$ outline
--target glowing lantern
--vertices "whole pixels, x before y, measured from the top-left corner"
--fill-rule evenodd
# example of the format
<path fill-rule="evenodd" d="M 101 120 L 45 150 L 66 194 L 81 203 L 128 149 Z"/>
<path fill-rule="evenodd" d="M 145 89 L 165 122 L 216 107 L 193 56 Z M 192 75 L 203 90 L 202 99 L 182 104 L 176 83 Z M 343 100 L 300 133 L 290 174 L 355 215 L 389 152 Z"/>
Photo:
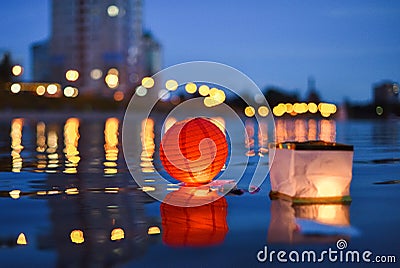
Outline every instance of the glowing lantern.
<path fill-rule="evenodd" d="M 188 202 L 196 202 L 197 199 L 199 204 L 205 198 L 209 200 L 215 200 L 210 203 L 204 205 L 193 207 L 183 207 L 162 203 L 160 207 L 162 222 L 162 238 L 164 243 L 171 246 L 203 246 L 216 245 L 223 242 L 228 231 L 228 227 L 226 219 L 227 215 L 227 203 L 224 197 L 219 198 L 215 192 L 209 192 L 205 195 L 196 196 L 193 192 L 189 193 L 188 191 L 193 191 L 193 187 L 182 187 L 177 191 L 172 192 L 166 196 L 166 199 L 173 199 L 176 204 L 176 199 L 181 200 L 185 200 Z M 192 196 L 188 200 L 188 194 Z"/>
<path fill-rule="evenodd" d="M 277 144 L 274 159 L 269 159 L 272 164 L 270 171 L 271 187 L 271 196 L 288 198 L 296 202 L 308 202 L 312 201 L 319 202 L 345 202 L 351 200 L 349 190 L 352 177 L 353 146 L 341 144 L 319 141 L 310 141 L 308 142 L 287 142 Z"/>
<path fill-rule="evenodd" d="M 160 158 L 163 166 L 168 173 L 174 178 L 187 184 L 202 184 L 210 182 L 220 172 L 226 161 L 228 153 L 228 145 L 224 133 L 213 123 L 209 120 L 204 118 L 195 118 L 189 120 L 181 121 L 176 123 L 165 133 L 160 146 Z"/>

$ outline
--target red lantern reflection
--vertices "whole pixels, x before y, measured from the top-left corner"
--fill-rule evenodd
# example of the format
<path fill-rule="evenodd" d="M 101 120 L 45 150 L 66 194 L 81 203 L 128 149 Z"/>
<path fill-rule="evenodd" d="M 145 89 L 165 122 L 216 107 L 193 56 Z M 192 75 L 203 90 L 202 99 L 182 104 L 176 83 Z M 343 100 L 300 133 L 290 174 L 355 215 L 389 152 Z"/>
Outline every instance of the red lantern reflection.
<path fill-rule="evenodd" d="M 188 184 L 201 184 L 210 182 L 220 171 L 225 164 L 228 153 L 228 147 L 225 135 L 216 125 L 209 120 L 204 118 L 196 118 L 189 120 L 181 121 L 176 123 L 165 133 L 160 146 L 160 159 L 165 170 L 174 178 Z"/>
<path fill-rule="evenodd" d="M 162 238 L 164 243 L 170 246 L 191 246 L 196 247 L 216 245 L 223 242 L 228 231 L 228 226 L 226 221 L 227 211 L 227 203 L 225 197 L 218 197 L 215 192 L 211 192 L 206 196 L 195 196 L 196 193 L 192 193 L 192 200 L 187 199 L 188 192 L 180 190 L 168 194 L 166 198 L 170 200 L 172 199 L 187 200 L 191 204 L 198 198 L 199 203 L 205 200 L 216 200 L 207 204 L 195 207 L 184 207 L 174 206 L 166 203 L 162 203 L 160 208 L 162 220 L 162 226 L 163 234 Z"/>

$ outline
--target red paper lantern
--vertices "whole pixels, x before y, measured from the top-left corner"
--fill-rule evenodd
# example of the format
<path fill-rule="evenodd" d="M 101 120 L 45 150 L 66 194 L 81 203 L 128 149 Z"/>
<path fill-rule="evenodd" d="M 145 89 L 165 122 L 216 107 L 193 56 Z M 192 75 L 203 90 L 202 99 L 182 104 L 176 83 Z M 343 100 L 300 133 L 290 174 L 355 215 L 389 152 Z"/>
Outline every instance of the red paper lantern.
<path fill-rule="evenodd" d="M 212 122 L 205 118 L 195 118 L 189 120 L 181 121 L 174 124 L 164 135 L 160 147 L 160 159 L 165 170 L 174 178 L 187 184 L 202 184 L 210 182 L 220 172 L 226 161 L 228 153 L 228 146 L 226 138 L 223 132 Z"/>
<path fill-rule="evenodd" d="M 227 203 L 224 197 L 209 196 L 199 197 L 192 195 L 190 203 L 195 199 L 199 198 L 199 202 L 206 200 L 215 200 L 210 203 L 204 205 L 193 207 L 184 207 L 176 206 L 165 203 L 161 203 L 160 207 L 162 222 L 162 238 L 164 243 L 170 246 L 207 246 L 219 244 L 223 242 L 228 231 L 228 227 L 226 219 L 227 215 Z M 187 200 L 187 192 L 179 190 L 166 195 L 168 200 L 177 199 Z M 209 193 L 213 195 L 216 193 Z"/>

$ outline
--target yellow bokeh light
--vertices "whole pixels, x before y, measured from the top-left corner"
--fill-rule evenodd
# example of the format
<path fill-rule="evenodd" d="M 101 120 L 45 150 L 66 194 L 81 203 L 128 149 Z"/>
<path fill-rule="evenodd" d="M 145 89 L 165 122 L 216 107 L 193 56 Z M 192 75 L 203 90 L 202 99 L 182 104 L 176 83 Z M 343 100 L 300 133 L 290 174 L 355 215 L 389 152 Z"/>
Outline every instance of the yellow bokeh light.
<path fill-rule="evenodd" d="M 116 228 L 111 231 L 111 240 L 114 241 L 124 239 L 124 230 L 120 228 Z"/>
<path fill-rule="evenodd" d="M 110 73 L 105 77 L 105 81 L 109 88 L 113 88 L 111 89 L 118 87 L 119 81 L 119 79 L 117 75 L 116 74 L 112 74 Z"/>
<path fill-rule="evenodd" d="M 151 226 L 153 227 L 149 227 L 148 230 L 148 234 L 151 235 L 159 234 L 161 233 L 160 228 L 156 226 Z"/>
<path fill-rule="evenodd" d="M 70 234 L 70 238 L 73 243 L 80 244 L 84 242 L 84 236 L 82 231 L 80 230 L 73 230 Z"/>
<path fill-rule="evenodd" d="M 212 97 L 218 93 L 216 92 L 220 91 L 216 88 L 214 87 L 212 88 L 210 88 L 209 93 L 210 96 Z"/>
<path fill-rule="evenodd" d="M 209 92 L 210 97 L 215 100 L 219 104 L 224 102 L 226 98 L 225 92 L 216 88 L 211 88 Z"/>
<path fill-rule="evenodd" d="M 329 117 L 330 115 L 330 113 L 321 112 L 321 115 L 324 117 Z"/>
<path fill-rule="evenodd" d="M 293 106 L 293 111 L 298 114 L 306 113 L 308 110 L 308 105 L 305 103 L 295 103 Z"/>
<path fill-rule="evenodd" d="M 198 90 L 200 95 L 203 96 L 208 96 L 209 94 L 210 88 L 206 85 L 201 85 Z"/>
<path fill-rule="evenodd" d="M 20 92 L 21 90 L 21 85 L 17 83 L 13 84 L 12 84 L 10 88 L 11 92 L 15 94 Z"/>
<path fill-rule="evenodd" d="M 291 103 L 287 103 L 285 104 L 286 106 L 286 112 L 290 114 L 291 113 L 293 112 L 293 105 Z"/>
<path fill-rule="evenodd" d="M 286 114 L 287 108 L 287 106 L 285 104 L 281 103 L 279 104 L 273 108 L 273 113 L 274 115 L 280 117 L 278 116 L 282 116 L 285 112 Z"/>
<path fill-rule="evenodd" d="M 318 112 L 318 106 L 314 103 L 309 103 L 308 106 L 308 110 L 310 113 L 314 113 Z"/>
<path fill-rule="evenodd" d="M 197 90 L 197 85 L 193 83 L 188 83 L 185 85 L 185 89 L 187 93 L 192 94 L 196 92 Z"/>
<path fill-rule="evenodd" d="M 36 91 L 37 95 L 41 96 L 45 94 L 46 90 L 46 89 L 43 85 L 39 85 L 36 89 Z"/>
<path fill-rule="evenodd" d="M 16 65 L 12 67 L 12 73 L 14 76 L 18 76 L 22 75 L 23 71 L 23 67 L 19 65 Z"/>
<path fill-rule="evenodd" d="M 20 245 L 27 245 L 27 240 L 24 233 L 20 233 L 17 239 L 17 244 Z"/>
<path fill-rule="evenodd" d="M 332 114 L 336 113 L 337 109 L 336 105 L 335 104 L 325 103 L 320 103 L 318 106 L 318 108 L 321 113 L 322 115 L 322 113 L 327 114 Z"/>
<path fill-rule="evenodd" d="M 267 106 L 260 106 L 258 109 L 258 114 L 263 117 L 265 117 L 269 114 L 269 110 Z"/>
<path fill-rule="evenodd" d="M 255 115 L 255 111 L 254 107 L 250 106 L 247 106 L 244 111 L 246 116 L 249 117 L 253 117 Z"/>
<path fill-rule="evenodd" d="M 153 78 L 151 77 L 145 77 L 143 78 L 141 83 L 143 87 L 149 89 L 153 87 L 155 83 Z"/>
<path fill-rule="evenodd" d="M 79 77 L 79 72 L 76 70 L 68 70 L 65 75 L 65 76 L 67 80 L 72 82 L 76 81 Z"/>
<path fill-rule="evenodd" d="M 58 89 L 57 85 L 53 84 L 51 84 L 47 86 L 47 93 L 51 95 L 53 95 L 57 93 Z"/>
<path fill-rule="evenodd" d="M 171 80 L 166 81 L 165 85 L 166 89 L 171 90 L 169 91 L 174 91 L 178 88 L 178 84 L 177 81 L 171 79 Z"/>
<path fill-rule="evenodd" d="M 204 98 L 203 102 L 206 107 L 210 107 L 209 108 L 217 105 L 220 104 L 219 102 L 214 99 L 210 97 L 205 97 L 207 98 Z"/>

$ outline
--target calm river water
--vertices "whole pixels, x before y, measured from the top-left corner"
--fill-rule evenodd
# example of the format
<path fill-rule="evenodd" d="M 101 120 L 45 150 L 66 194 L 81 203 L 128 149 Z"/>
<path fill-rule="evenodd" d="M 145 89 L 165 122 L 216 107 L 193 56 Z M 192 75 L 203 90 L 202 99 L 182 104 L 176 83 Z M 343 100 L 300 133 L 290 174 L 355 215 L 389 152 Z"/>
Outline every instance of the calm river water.
<path fill-rule="evenodd" d="M 289 202 L 269 199 L 270 184 L 267 178 L 257 193 L 229 194 L 199 213 L 194 210 L 181 210 L 161 205 L 146 194 L 143 188 L 139 188 L 126 168 L 121 145 L 121 116 L 104 114 L 64 115 L 25 115 L 19 116 L 2 116 L 0 121 L 0 258 L 2 267 L 40 266 L 45 267 L 80 267 L 141 266 L 145 267 L 208 266 L 228 267 L 249 266 L 279 266 L 278 260 L 272 263 L 258 263 L 256 255 L 266 244 L 269 250 L 336 249 L 336 241 L 342 237 L 348 242 L 347 249 L 372 251 L 374 255 L 397 255 L 397 264 L 386 264 L 385 267 L 398 267 L 400 260 L 400 121 L 356 121 L 310 120 L 276 121 L 277 140 L 311 140 L 320 139 L 354 145 L 353 178 L 351 186 L 352 204 L 292 206 Z M 157 133 L 160 122 L 149 118 L 148 124 L 137 127 L 142 141 L 140 160 L 136 165 L 143 173 L 150 174 L 161 165 L 157 162 Z M 243 136 L 242 143 L 235 143 L 239 152 L 250 157 L 250 167 L 253 160 L 267 156 L 265 140 L 252 122 L 247 121 L 246 128 L 250 136 L 246 140 L 244 133 L 236 133 Z M 247 190 L 249 168 L 237 188 Z M 225 124 L 229 124 L 229 119 L 220 119 Z M 298 266 L 311 267 L 310 263 Z M 301 220 L 306 220 L 302 230 Z"/>

